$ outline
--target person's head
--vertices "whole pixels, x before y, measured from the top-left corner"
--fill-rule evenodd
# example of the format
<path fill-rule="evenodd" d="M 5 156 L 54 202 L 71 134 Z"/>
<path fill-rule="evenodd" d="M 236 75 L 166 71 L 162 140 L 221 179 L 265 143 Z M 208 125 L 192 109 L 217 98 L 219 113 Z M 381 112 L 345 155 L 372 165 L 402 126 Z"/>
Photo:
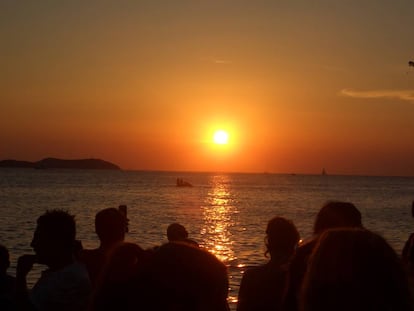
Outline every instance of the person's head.
<path fill-rule="evenodd" d="M 321 208 L 317 215 L 316 220 L 314 224 L 314 234 L 319 234 L 323 232 L 328 229 L 334 228 L 349 227 L 362 227 L 361 215 L 360 211 L 356 208 L 354 204 L 348 202 L 334 201 L 329 201 Z"/>
<path fill-rule="evenodd" d="M 302 289 L 302 311 L 349 310 L 361 311 L 366 310 L 380 311 L 384 310 L 411 310 L 411 303 L 409 287 L 407 279 L 397 254 L 387 242 L 380 236 L 365 229 L 351 228 L 339 228 L 325 231 L 319 238 L 310 258 Z"/>
<path fill-rule="evenodd" d="M 0 274 L 5 274 L 10 265 L 9 253 L 7 248 L 4 246 L 0 244 Z"/>
<path fill-rule="evenodd" d="M 170 242 L 173 241 L 181 241 L 186 239 L 187 237 L 188 239 L 188 233 L 184 226 L 178 223 L 172 223 L 174 224 L 170 224 L 167 229 L 167 237 Z"/>
<path fill-rule="evenodd" d="M 126 225 L 126 218 L 118 209 L 114 208 L 107 208 L 98 212 L 95 217 L 95 230 L 98 237 L 102 243 L 114 243 L 118 242 L 123 241 L 125 237 Z"/>
<path fill-rule="evenodd" d="M 59 210 L 49 210 L 37 219 L 37 226 L 31 244 L 37 256 L 38 262 L 43 264 L 50 265 L 64 257 L 72 256 L 74 248 L 76 236 L 76 226 L 74 216 L 70 215 L 67 211 Z"/>
<path fill-rule="evenodd" d="M 228 282 L 227 267 L 212 254 L 203 249 L 191 246 L 185 243 L 165 243 L 154 253 L 148 270 L 150 278 L 150 292 L 165 298 L 159 301 L 154 301 L 157 305 L 152 309 L 161 310 L 210 310 L 223 311 L 228 310 L 227 298 L 228 292 Z"/>
<path fill-rule="evenodd" d="M 270 253 L 271 257 L 277 254 L 284 257 L 290 257 L 294 252 L 297 245 L 299 241 L 300 236 L 298 231 L 292 221 L 286 219 L 282 217 L 273 217 L 268 223 L 266 230 L 266 253 L 264 254 Z"/>

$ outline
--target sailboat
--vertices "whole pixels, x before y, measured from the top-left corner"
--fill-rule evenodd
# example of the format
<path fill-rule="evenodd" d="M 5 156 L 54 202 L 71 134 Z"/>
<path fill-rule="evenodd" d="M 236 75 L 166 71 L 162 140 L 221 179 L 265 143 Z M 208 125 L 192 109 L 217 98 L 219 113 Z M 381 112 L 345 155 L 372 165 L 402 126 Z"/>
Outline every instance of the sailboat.
<path fill-rule="evenodd" d="M 324 167 L 322 170 L 322 173 L 320 173 L 324 176 L 328 174 L 327 173 Z"/>

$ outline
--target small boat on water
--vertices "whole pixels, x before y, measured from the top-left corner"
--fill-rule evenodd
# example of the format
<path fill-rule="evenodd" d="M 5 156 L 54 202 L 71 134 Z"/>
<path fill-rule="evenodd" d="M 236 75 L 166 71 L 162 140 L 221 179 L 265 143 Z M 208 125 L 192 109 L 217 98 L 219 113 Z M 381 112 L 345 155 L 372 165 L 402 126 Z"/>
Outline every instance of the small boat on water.
<path fill-rule="evenodd" d="M 324 176 L 327 175 L 327 173 L 324 167 L 322 170 L 321 176 L 322 175 Z"/>
<path fill-rule="evenodd" d="M 176 182 L 176 186 L 179 187 L 192 187 L 194 186 L 190 183 L 180 178 L 177 178 Z"/>

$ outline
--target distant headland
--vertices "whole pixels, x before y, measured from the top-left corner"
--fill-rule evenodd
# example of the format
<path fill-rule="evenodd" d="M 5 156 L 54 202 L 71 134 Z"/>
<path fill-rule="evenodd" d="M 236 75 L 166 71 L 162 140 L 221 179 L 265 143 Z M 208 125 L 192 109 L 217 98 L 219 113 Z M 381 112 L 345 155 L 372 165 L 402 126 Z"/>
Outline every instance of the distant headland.
<path fill-rule="evenodd" d="M 72 159 L 74 160 L 51 158 L 46 158 L 39 161 L 35 162 L 12 160 L 4 160 L 0 161 L 0 167 L 24 168 L 47 169 L 91 169 L 114 170 L 120 170 L 121 168 L 115 164 L 99 159 Z"/>

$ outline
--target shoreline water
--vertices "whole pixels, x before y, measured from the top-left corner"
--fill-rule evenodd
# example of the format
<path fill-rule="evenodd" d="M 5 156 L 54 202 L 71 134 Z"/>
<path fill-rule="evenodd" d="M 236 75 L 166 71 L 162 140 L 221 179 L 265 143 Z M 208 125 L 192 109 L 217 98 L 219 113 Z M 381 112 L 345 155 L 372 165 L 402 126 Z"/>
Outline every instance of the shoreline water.
<path fill-rule="evenodd" d="M 49 208 L 63 208 L 76 215 L 78 235 L 85 248 L 97 247 L 97 239 L 94 230 L 94 214 L 101 209 L 127 204 L 130 229 L 126 239 L 147 248 L 166 242 L 166 228 L 170 223 L 179 222 L 187 228 L 191 237 L 213 253 L 229 267 L 230 301 L 235 301 L 242 272 L 247 266 L 254 266 L 266 262 L 264 255 L 264 231 L 268 220 L 274 216 L 279 215 L 292 220 L 305 240 L 311 237 L 314 218 L 321 205 L 328 200 L 341 200 L 353 202 L 361 211 L 364 225 L 369 229 L 383 235 L 399 254 L 405 241 L 414 228 L 414 221 L 410 214 L 414 190 L 414 178 L 404 177 L 383 177 L 296 175 L 254 174 L 223 174 L 176 172 L 101 171 L 81 170 L 42 170 L 0 169 L 0 231 L 2 242 L 10 249 L 13 269 L 18 255 L 32 252 L 30 244 L 37 217 Z M 195 187 L 176 187 L 176 177 L 190 181 Z M 35 279 L 36 273 L 30 277 L 30 283 Z M 43 267 L 36 267 L 37 274 Z"/>

